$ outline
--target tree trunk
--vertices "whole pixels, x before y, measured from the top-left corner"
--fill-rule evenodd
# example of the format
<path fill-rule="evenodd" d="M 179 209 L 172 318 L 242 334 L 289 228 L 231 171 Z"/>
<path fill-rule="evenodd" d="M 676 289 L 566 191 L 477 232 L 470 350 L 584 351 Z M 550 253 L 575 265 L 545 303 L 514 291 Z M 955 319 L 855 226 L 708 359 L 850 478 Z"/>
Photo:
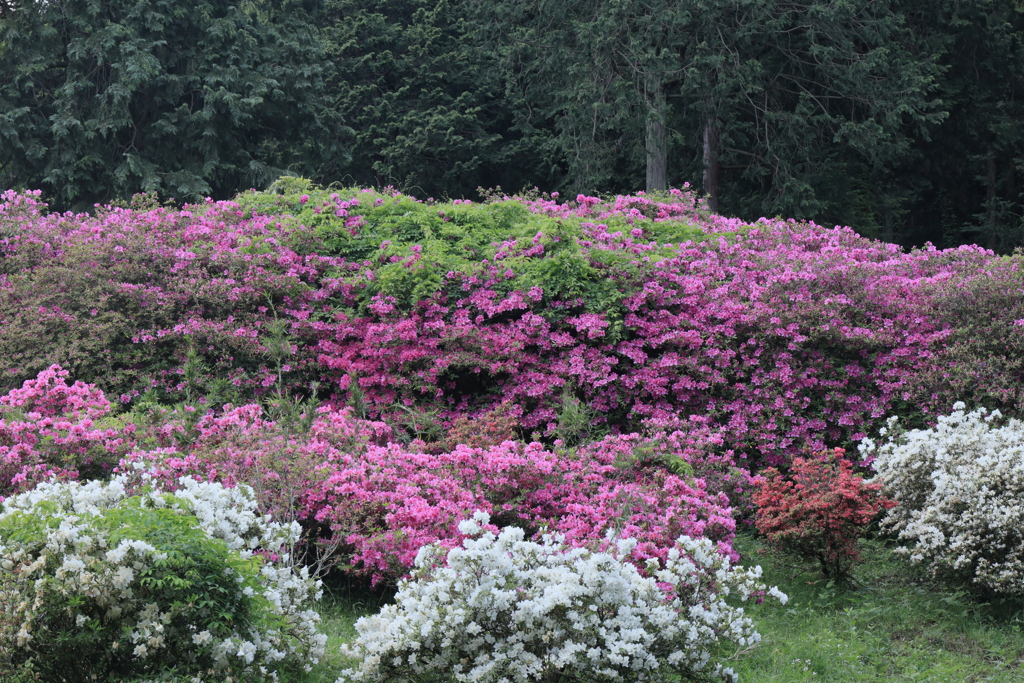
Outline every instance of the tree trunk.
<path fill-rule="evenodd" d="M 654 85 L 649 94 L 652 105 L 649 110 L 646 126 L 646 192 L 667 191 L 667 170 L 668 152 L 665 121 L 667 108 L 664 94 L 660 81 Z"/>
<path fill-rule="evenodd" d="M 1006 196 L 1008 200 L 1012 201 L 1017 198 L 1015 164 L 1010 164 L 1006 171 Z"/>
<path fill-rule="evenodd" d="M 709 111 L 705 120 L 703 135 L 703 188 L 707 196 L 707 207 L 716 214 L 719 210 L 719 187 L 720 165 L 718 154 L 718 132 L 713 111 Z"/>
<path fill-rule="evenodd" d="M 986 182 L 987 186 L 986 209 L 986 225 L 988 232 L 986 237 L 987 247 L 991 249 L 995 248 L 997 239 L 996 230 L 997 213 L 996 210 L 996 191 L 997 169 L 994 149 L 989 148 L 987 156 L 987 167 Z"/>

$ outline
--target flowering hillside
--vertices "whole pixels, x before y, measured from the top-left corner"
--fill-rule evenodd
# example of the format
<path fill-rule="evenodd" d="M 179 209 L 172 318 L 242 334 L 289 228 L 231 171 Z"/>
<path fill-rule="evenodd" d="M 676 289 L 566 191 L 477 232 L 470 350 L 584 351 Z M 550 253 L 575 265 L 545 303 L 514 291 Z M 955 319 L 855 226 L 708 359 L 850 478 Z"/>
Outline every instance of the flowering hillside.
<path fill-rule="evenodd" d="M 280 387 L 306 395 L 313 380 L 322 399 L 353 404 L 430 442 L 461 416 L 476 416 L 504 402 L 524 434 L 565 436 L 566 404 L 587 406 L 587 436 L 639 430 L 644 422 L 695 419 L 727 450 L 776 464 L 806 449 L 849 444 L 895 411 L 915 423 L 965 397 L 1014 413 L 1018 405 L 1022 328 L 1020 263 L 974 247 L 909 251 L 860 237 L 850 230 L 766 218 L 752 225 L 709 214 L 687 189 L 659 197 L 495 198 L 485 203 L 419 201 L 395 192 L 314 190 L 295 179 L 276 192 L 243 194 L 233 202 L 211 202 L 178 210 L 162 208 L 102 209 L 94 216 L 49 213 L 36 194 L 5 193 L 0 209 L 0 372 L 8 389 L 56 363 L 128 404 L 151 388 L 173 401 L 193 394 L 238 403 Z"/>
<path fill-rule="evenodd" d="M 246 632 L 174 609 L 194 603 L 140 582 L 175 626 L 168 632 L 206 648 L 172 664 L 180 672 L 206 666 L 274 677 L 273 666 L 294 667 L 292 652 L 319 652 L 323 641 L 304 605 L 319 590 L 314 579 L 333 569 L 399 589 L 398 606 L 359 626 L 357 677 L 388 679 L 376 656 L 389 623 L 420 623 L 403 596 L 434 594 L 441 610 L 494 596 L 446 590 L 451 568 L 474 552 L 505 564 L 483 584 L 515 575 L 544 591 L 555 567 L 585 561 L 587 580 L 626 586 L 624 605 L 643 595 L 657 619 L 689 618 L 684 648 L 668 630 L 643 630 L 648 656 L 620 660 L 621 642 L 573 641 L 576 626 L 608 630 L 614 610 L 595 601 L 591 616 L 545 617 L 555 637 L 525 627 L 507 642 L 532 642 L 537 671 L 572 666 L 583 672 L 604 659 L 657 680 L 666 669 L 732 678 L 720 639 L 751 647 L 761 637 L 725 599 L 730 583 L 760 576 L 737 567 L 740 521 L 755 519 L 774 545 L 818 560 L 832 578 L 849 578 L 859 539 L 883 509 L 897 505 L 886 520 L 925 514 L 901 493 L 878 499 L 886 481 L 866 483 L 842 450 L 862 441 L 862 465 L 907 451 L 902 441 L 875 448 L 870 440 L 890 420 L 925 429 L 959 400 L 1020 416 L 1024 388 L 1024 277 L 1019 256 L 1001 258 L 981 248 L 902 250 L 841 229 L 777 219 L 748 224 L 710 214 L 688 189 L 647 197 L 490 196 L 484 203 L 422 201 L 390 191 L 320 190 L 299 179 L 284 179 L 269 191 L 172 210 L 138 197 L 130 208 L 99 207 L 94 215 L 51 214 L 36 193 L 5 192 L 0 203 L 0 513 L 0 522 L 0 645 L 2 678 L 95 622 L 98 634 L 120 632 L 120 613 L 85 591 L 73 598 L 84 609 L 72 624 L 59 613 L 25 612 L 36 571 L 64 592 L 64 580 L 80 561 L 123 582 L 87 542 L 59 564 L 32 555 L 42 539 L 64 553 L 55 504 L 81 492 L 115 491 L 116 501 L 86 521 L 102 534 L 109 527 L 158 568 L 185 566 L 223 578 L 225 566 L 262 574 L 300 590 L 293 606 L 280 610 L 272 587 L 238 598 L 263 626 Z M 194 531 L 195 557 L 176 548 L 177 530 L 201 530 L 208 510 L 177 503 L 197 489 L 218 498 L 214 516 L 252 516 L 289 534 L 235 548 L 203 541 L 212 531 Z M 145 659 L 166 636 L 130 631 L 131 657 L 98 636 L 65 653 L 70 661 L 149 674 L 161 663 Z M 424 666 L 442 669 L 469 656 L 485 668 L 504 645 L 478 643 L 473 622 L 459 642 L 440 639 Z M 998 566 L 999 580 L 975 583 L 1019 594 L 1014 542 L 968 566 L 967 575 Z M 930 432 L 920 430 L 914 458 L 932 464 Z M 528 592 L 501 593 L 510 610 L 534 604 Z M 46 621 L 54 639 L 28 637 L 36 619 Z M 988 471 L 976 471 L 979 490 L 997 490 Z M 709 625 L 726 618 L 743 627 L 723 633 Z M 743 594 L 762 598 L 767 587 L 752 584 Z M 536 603 L 558 612 L 561 601 Z M 1010 447 L 999 462 L 1016 463 Z"/>

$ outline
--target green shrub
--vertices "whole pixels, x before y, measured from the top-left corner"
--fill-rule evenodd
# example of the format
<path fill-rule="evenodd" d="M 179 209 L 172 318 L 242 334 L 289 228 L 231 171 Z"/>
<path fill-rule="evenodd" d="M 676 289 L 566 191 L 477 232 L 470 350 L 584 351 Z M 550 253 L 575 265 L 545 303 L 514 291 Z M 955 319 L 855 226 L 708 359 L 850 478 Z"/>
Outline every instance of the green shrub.
<path fill-rule="evenodd" d="M 0 671 L 31 671 L 39 680 L 65 683 L 216 674 L 216 680 L 276 680 L 276 672 L 307 667 L 322 656 L 324 637 L 316 633 L 317 615 L 302 606 L 318 589 L 305 572 L 295 573 L 287 563 L 271 561 L 295 532 L 255 515 L 251 490 L 185 481 L 176 496 L 151 490 L 129 496 L 120 477 L 108 483 L 51 483 L 5 501 L 0 517 L 0 565 L 4 578 L 0 585 Z"/>

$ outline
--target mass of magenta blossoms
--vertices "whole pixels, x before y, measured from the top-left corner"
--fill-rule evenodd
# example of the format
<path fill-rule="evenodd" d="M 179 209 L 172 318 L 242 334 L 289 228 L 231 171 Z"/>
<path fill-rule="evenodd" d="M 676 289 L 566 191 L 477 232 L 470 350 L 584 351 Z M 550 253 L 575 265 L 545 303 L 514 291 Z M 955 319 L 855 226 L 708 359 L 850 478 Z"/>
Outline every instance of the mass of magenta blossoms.
<path fill-rule="evenodd" d="M 478 416 L 501 403 L 510 406 L 522 434 L 555 439 L 567 396 L 588 408 L 595 434 L 636 432 L 652 419 L 693 421 L 713 437 L 716 451 L 774 465 L 809 450 L 848 445 L 893 412 L 923 422 L 958 399 L 950 389 L 983 368 L 963 345 L 964 306 L 992 306 L 1001 292 L 1021 290 L 1019 263 L 977 248 L 906 250 L 858 236 L 853 230 L 765 218 L 753 225 L 709 214 L 687 189 L 656 198 L 495 198 L 484 204 L 422 202 L 393 192 L 299 190 L 294 194 L 255 193 L 178 210 L 149 207 L 99 210 L 95 215 L 50 214 L 36 193 L 5 193 L 0 211 L 0 373 L 10 389 L 55 363 L 128 405 L 151 389 L 173 402 L 187 392 L 242 403 L 278 391 L 308 395 L 311 381 L 327 403 L 347 404 L 357 397 L 365 411 L 429 442 L 461 416 Z M 1022 312 L 996 306 L 986 331 L 989 337 L 1020 343 Z M 1018 399 L 1012 390 L 993 385 L 982 401 L 1011 410 Z M 190 350 L 202 371 L 184 371 Z"/>
<path fill-rule="evenodd" d="M 103 477 L 119 471 L 140 487 L 156 482 L 172 491 L 180 477 L 253 487 L 261 513 L 302 525 L 309 555 L 322 545 L 332 564 L 389 583 L 408 573 L 421 547 L 462 543 L 458 522 L 485 511 L 497 526 L 518 526 L 530 534 L 557 532 L 568 545 L 594 548 L 616 537 L 633 537 L 636 566 L 664 556 L 681 535 L 708 538 L 730 557 L 737 520 L 751 519 L 752 471 L 827 447 L 850 446 L 894 414 L 922 425 L 973 387 L 975 401 L 1014 412 L 1020 398 L 1010 384 L 984 381 L 985 373 L 1007 376 L 1022 340 L 1019 261 L 976 248 L 903 250 L 841 229 L 766 218 L 752 225 L 710 214 L 688 189 L 654 197 L 490 197 L 486 203 L 422 201 L 390 191 L 320 191 L 296 180 L 281 190 L 172 210 L 139 200 L 133 208 L 99 207 L 94 215 L 51 214 L 36 193 L 5 193 L 0 209 L 0 368 L 7 395 L 0 399 L 0 496 L 8 496 L 46 480 Z"/>
<path fill-rule="evenodd" d="M 228 406 L 192 421 L 187 413 L 157 409 L 133 422 L 111 418 L 112 406 L 94 385 L 66 384 L 67 372 L 54 365 L 0 399 L 0 500 L 46 481 L 98 477 L 112 471 L 127 475 L 124 481 L 139 489 L 154 485 L 173 492 L 185 476 L 192 481 L 252 486 L 259 511 L 283 523 L 297 522 L 306 529 L 307 552 L 315 555 L 318 546 L 329 545 L 332 562 L 375 581 L 394 581 L 409 572 L 421 547 L 438 542 L 451 547 L 463 540 L 458 523 L 482 510 L 503 523 L 562 535 L 571 546 L 598 547 L 611 535 L 636 539 L 632 557 L 640 567 L 650 558 L 664 559 L 680 535 L 713 540 L 722 552 L 736 558 L 731 546 L 736 524 L 727 494 L 710 488 L 703 477 L 679 476 L 654 465 L 654 458 L 686 462 L 679 435 L 666 433 L 610 437 L 576 450 L 507 441 L 485 447 L 457 446 L 451 451 L 431 455 L 395 442 L 387 424 L 355 418 L 350 408 L 319 407 L 302 433 L 270 420 L 259 405 Z M 731 463 L 710 461 L 693 467 L 717 487 L 729 479 L 732 490 L 742 490 L 750 484 Z"/>

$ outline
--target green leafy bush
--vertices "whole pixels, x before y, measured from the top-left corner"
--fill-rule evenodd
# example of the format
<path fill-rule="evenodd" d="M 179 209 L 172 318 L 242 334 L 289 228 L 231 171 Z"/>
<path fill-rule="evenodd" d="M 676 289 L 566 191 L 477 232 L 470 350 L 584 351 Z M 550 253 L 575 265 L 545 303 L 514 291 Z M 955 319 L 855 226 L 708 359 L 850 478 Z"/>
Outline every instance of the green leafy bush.
<path fill-rule="evenodd" d="M 0 585 L 0 670 L 31 671 L 39 680 L 57 683 L 215 674 L 218 680 L 277 680 L 277 671 L 310 667 L 322 655 L 325 637 L 316 632 L 317 616 L 303 604 L 318 594 L 318 587 L 305 570 L 296 573 L 280 549 L 293 541 L 298 529 L 272 523 L 256 514 L 251 489 L 183 480 L 175 496 L 150 489 L 130 496 L 121 477 L 107 483 L 44 483 L 34 490 L 8 499 L 0 515 L 0 564 L 5 578 Z"/>

